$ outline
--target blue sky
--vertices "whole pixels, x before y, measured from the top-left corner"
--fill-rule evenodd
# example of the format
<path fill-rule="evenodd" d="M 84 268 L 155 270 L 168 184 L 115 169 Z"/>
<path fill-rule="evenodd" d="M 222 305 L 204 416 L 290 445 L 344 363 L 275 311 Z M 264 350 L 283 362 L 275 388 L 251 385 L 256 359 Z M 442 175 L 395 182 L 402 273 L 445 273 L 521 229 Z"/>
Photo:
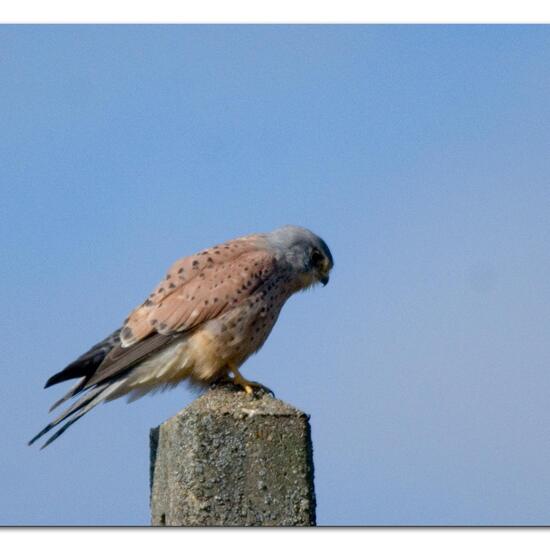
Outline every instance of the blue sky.
<path fill-rule="evenodd" d="M 148 524 L 148 431 L 189 403 L 196 395 L 184 387 L 127 405 L 123 400 L 96 408 L 43 453 L 25 442 L 48 421 L 47 409 L 64 388 L 41 390 L 46 379 L 120 324 L 130 310 L 142 301 L 175 259 L 231 237 L 293 223 L 316 230 L 330 245 L 336 264 L 329 286 L 291 298 L 265 347 L 244 366 L 243 373 L 273 388 L 278 397 L 311 414 L 319 524 L 550 524 L 550 343 L 550 169 L 550 28 L 541 26 L 1 26 L 0 35 L 1 278 L 0 303 L 3 311 L 0 482 L 0 524 Z"/>

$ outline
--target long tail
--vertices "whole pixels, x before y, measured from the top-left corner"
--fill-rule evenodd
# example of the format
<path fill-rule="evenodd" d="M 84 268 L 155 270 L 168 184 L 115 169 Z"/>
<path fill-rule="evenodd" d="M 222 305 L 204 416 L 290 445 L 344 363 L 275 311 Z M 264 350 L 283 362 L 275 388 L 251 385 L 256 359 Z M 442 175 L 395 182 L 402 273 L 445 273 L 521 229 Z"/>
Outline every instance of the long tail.
<path fill-rule="evenodd" d="M 49 378 L 44 387 L 47 388 L 55 384 L 71 379 L 79 378 L 83 377 L 89 379 L 95 372 L 110 351 L 115 347 L 120 344 L 120 329 L 117 329 L 103 340 L 98 343 L 62 370 Z M 55 407 L 63 401 L 61 401 L 53 406 Z"/>
<path fill-rule="evenodd" d="M 123 382 L 123 378 L 116 380 L 109 380 L 90 388 L 86 388 L 87 384 L 110 351 L 120 343 L 119 333 L 121 329 L 118 329 L 78 358 L 61 371 L 47 380 L 45 388 L 67 380 L 77 378 L 81 379 L 65 395 L 51 406 L 50 411 L 54 409 L 71 398 L 76 396 L 85 389 L 89 390 L 66 410 L 31 439 L 28 444 L 31 445 L 37 440 L 65 420 L 71 418 L 49 438 L 41 448 L 45 448 L 56 439 L 71 425 L 97 405 L 107 399 L 112 393 L 116 391 Z"/>
<path fill-rule="evenodd" d="M 140 388 L 132 374 L 133 369 L 151 356 L 165 348 L 170 342 L 182 338 L 181 334 L 164 335 L 155 333 L 126 348 L 121 348 L 119 334 L 121 330 L 117 330 L 47 381 L 45 387 L 74 378 L 79 378 L 78 382 L 60 399 L 50 408 L 52 410 L 69 399 L 83 393 L 72 405 L 30 440 L 29 446 L 62 422 L 67 421 L 46 442 L 41 448 L 44 448 L 60 436 L 66 429 L 98 404 L 133 392 L 137 398 L 155 387 Z"/>
<path fill-rule="evenodd" d="M 126 381 L 122 379 L 112 383 L 106 383 L 94 388 L 83 396 L 30 440 L 28 444 L 31 445 L 38 439 L 68 418 L 73 417 L 58 430 L 42 445 L 41 449 L 46 447 L 66 431 L 66 429 L 97 405 L 104 401 Z"/>

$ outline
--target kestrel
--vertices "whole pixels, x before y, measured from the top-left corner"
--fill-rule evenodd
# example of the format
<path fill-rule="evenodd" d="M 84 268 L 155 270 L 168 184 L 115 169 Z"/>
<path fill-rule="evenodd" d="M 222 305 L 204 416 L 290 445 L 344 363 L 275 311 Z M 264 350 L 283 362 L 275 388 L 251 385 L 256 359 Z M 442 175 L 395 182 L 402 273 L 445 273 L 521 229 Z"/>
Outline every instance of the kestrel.
<path fill-rule="evenodd" d="M 42 448 L 54 441 L 71 425 L 98 404 L 128 395 L 130 401 L 152 391 L 174 386 L 184 380 L 204 386 L 220 380 L 228 380 L 250 393 L 262 384 L 246 380 L 238 370 L 248 357 L 260 349 L 271 331 L 285 302 L 292 294 L 318 283 L 327 284 L 333 260 L 330 250 L 322 239 L 307 229 L 295 226 L 285 226 L 268 233 L 257 233 L 225 242 L 179 260 L 172 265 L 165 277 L 141 305 L 132 311 L 122 326 L 47 381 L 45 387 L 71 379 L 79 379 L 78 383 L 51 407 L 50 411 L 65 401 L 82 393 L 81 397 L 33 438 L 30 444 L 66 420 L 65 424 L 48 439 Z"/>

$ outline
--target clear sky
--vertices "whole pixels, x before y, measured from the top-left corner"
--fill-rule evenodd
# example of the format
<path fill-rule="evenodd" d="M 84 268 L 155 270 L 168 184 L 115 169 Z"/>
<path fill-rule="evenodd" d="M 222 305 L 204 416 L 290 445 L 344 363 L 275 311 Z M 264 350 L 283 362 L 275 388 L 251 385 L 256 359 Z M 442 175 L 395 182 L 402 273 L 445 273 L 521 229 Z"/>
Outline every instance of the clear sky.
<path fill-rule="evenodd" d="M 331 247 L 336 263 L 329 286 L 290 299 L 265 347 L 244 366 L 243 373 L 273 388 L 278 397 L 311 414 L 319 524 L 550 524 L 550 27 L 422 26 L 103 26 L 0 26 L 0 185 L 2 349 L 0 488 L 0 524 L 148 524 L 148 431 L 188 404 L 196 395 L 184 387 L 128 404 L 122 400 L 96 408 L 44 452 L 25 444 L 49 419 L 47 408 L 65 388 L 41 389 L 46 379 L 119 325 L 133 307 L 142 301 L 175 259 L 231 237 L 293 223 L 317 231 Z"/>

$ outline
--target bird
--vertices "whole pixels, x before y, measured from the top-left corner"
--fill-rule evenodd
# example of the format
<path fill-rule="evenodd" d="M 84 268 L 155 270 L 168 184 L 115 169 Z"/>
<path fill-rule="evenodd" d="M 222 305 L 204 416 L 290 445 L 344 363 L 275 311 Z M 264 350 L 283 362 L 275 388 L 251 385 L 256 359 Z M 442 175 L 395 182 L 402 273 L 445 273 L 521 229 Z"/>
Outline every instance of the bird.
<path fill-rule="evenodd" d="M 218 382 L 231 383 L 250 395 L 261 389 L 272 392 L 260 383 L 246 379 L 239 370 L 243 363 L 262 347 L 276 322 L 283 306 L 290 296 L 318 284 L 327 285 L 334 263 L 332 254 L 324 240 L 308 229 L 293 225 L 286 225 L 267 233 L 256 233 L 232 239 L 176 261 L 150 295 L 130 313 L 119 328 L 46 381 L 45 388 L 72 379 L 78 379 L 77 383 L 60 399 L 53 404 L 49 412 L 68 400 L 78 397 L 70 406 L 29 441 L 29 446 L 54 428 L 61 426 L 40 448 L 45 448 L 60 436 L 75 422 L 99 404 L 124 396 L 132 401 L 148 393 L 173 387 L 183 381 L 203 388 Z"/>

